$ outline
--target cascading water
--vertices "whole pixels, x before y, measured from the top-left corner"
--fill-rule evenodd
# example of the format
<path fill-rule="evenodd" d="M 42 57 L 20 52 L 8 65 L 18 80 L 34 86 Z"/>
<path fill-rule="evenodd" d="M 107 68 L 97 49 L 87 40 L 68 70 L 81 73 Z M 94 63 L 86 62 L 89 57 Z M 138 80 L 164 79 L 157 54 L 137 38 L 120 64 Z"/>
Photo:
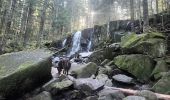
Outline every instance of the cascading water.
<path fill-rule="evenodd" d="M 69 56 L 70 56 L 74 54 L 80 50 L 80 45 L 81 35 L 81 31 L 79 31 L 75 33 L 73 37 L 73 41 L 72 39 L 73 43 L 70 53 L 69 54 Z"/>
<path fill-rule="evenodd" d="M 67 39 L 64 39 L 63 43 L 62 44 L 62 45 L 64 48 L 67 40 Z"/>
<path fill-rule="evenodd" d="M 90 41 L 89 41 L 87 49 L 88 53 L 90 51 L 92 42 Z"/>

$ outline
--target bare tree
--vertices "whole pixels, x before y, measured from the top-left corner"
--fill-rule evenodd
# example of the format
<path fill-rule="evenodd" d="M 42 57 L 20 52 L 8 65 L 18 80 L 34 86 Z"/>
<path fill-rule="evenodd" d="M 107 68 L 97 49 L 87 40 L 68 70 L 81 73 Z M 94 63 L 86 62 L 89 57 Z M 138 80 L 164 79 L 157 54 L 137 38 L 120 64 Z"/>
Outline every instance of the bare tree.
<path fill-rule="evenodd" d="M 148 0 L 143 0 L 143 31 L 146 32 L 148 31 L 149 27 L 149 20 L 148 7 Z"/>

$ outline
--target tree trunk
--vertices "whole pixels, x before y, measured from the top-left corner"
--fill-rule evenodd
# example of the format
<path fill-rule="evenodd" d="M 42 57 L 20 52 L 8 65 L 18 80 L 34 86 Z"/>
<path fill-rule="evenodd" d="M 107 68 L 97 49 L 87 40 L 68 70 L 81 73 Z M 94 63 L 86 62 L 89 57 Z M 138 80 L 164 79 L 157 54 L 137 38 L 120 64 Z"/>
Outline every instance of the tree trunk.
<path fill-rule="evenodd" d="M 148 14 L 149 16 L 148 11 L 148 0 L 143 0 L 143 22 L 144 20 L 143 24 L 144 22 L 143 27 L 143 31 L 146 32 L 148 31 L 149 27 L 149 18 Z"/>
<path fill-rule="evenodd" d="M 24 0 L 23 0 L 22 9 L 20 17 L 19 30 L 20 30 L 19 35 L 20 33 L 19 40 L 20 41 L 22 41 L 23 37 L 24 32 L 25 34 L 26 26 L 26 21 L 28 16 L 27 15 L 28 9 L 28 5 L 26 5 L 26 1 Z"/>
<path fill-rule="evenodd" d="M 134 30 L 134 23 L 133 23 L 134 21 L 134 0 L 130 0 L 130 8 L 131 20 L 133 24 L 131 25 L 131 28 L 133 32 Z"/>
<path fill-rule="evenodd" d="M 31 1 L 30 0 L 28 7 L 27 17 L 26 24 L 26 29 L 24 34 L 24 38 L 23 45 L 25 48 L 28 42 L 29 38 L 30 35 L 29 34 L 31 33 L 32 27 L 32 23 L 33 17 L 32 19 L 33 15 L 33 5 Z"/>
<path fill-rule="evenodd" d="M 8 11 L 7 15 L 6 19 L 7 18 L 6 20 L 6 24 L 5 33 L 6 37 L 4 38 L 9 38 L 9 34 L 11 34 L 11 25 L 14 12 L 16 3 L 16 0 L 11 0 L 10 8 L 9 9 L 9 13 Z"/>
<path fill-rule="evenodd" d="M 159 5 L 158 0 L 156 0 L 156 9 L 157 15 L 159 12 Z"/>
<path fill-rule="evenodd" d="M 44 0 L 43 9 L 42 8 L 41 19 L 40 24 L 39 33 L 37 37 L 37 46 L 39 47 L 41 44 L 41 39 L 43 34 L 44 26 L 46 15 L 47 4 L 47 0 Z"/>

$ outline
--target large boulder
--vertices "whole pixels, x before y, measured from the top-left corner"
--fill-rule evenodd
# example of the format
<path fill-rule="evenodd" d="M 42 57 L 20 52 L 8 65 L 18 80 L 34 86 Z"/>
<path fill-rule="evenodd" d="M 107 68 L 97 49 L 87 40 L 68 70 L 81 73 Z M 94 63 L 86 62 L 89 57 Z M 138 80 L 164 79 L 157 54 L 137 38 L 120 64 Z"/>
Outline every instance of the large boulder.
<path fill-rule="evenodd" d="M 165 60 L 161 59 L 159 59 L 158 61 L 157 59 L 157 63 L 155 67 L 155 68 L 152 73 L 151 76 L 154 76 L 152 77 L 156 80 L 161 78 L 162 77 L 162 73 L 165 72 L 167 72 L 169 70 L 168 67 L 168 66 Z"/>
<path fill-rule="evenodd" d="M 161 33 L 151 32 L 153 33 L 147 33 L 138 35 L 133 33 L 129 35 L 127 35 L 123 37 L 121 42 L 121 46 L 125 54 L 126 53 L 135 53 L 146 54 L 155 58 L 156 57 L 162 57 L 166 55 L 166 49 L 165 36 Z"/>
<path fill-rule="evenodd" d="M 103 83 L 105 86 L 110 86 L 111 88 L 113 84 L 112 83 L 112 82 L 107 75 L 103 74 L 98 74 L 100 75 L 96 76 L 96 79 Z"/>
<path fill-rule="evenodd" d="M 64 80 L 60 82 L 55 81 L 57 82 L 54 81 L 49 84 L 45 86 L 44 87 L 45 90 L 48 91 L 54 95 L 60 92 L 61 91 L 69 89 L 73 84 L 74 83 L 70 80 Z"/>
<path fill-rule="evenodd" d="M 89 61 L 93 62 L 99 65 L 103 62 L 102 61 L 106 60 L 105 59 L 104 54 L 103 56 L 104 52 L 101 48 L 101 50 L 94 51 L 90 56 L 88 60 Z"/>
<path fill-rule="evenodd" d="M 151 74 L 153 69 L 154 69 L 155 63 L 149 56 L 138 54 L 134 54 L 132 55 L 123 55 L 115 57 L 115 60 L 114 58 L 115 63 L 119 68 L 124 70 L 130 73 L 135 76 L 142 81 L 147 81 L 149 78 Z"/>
<path fill-rule="evenodd" d="M 74 88 L 75 88 L 82 91 L 87 94 L 92 93 L 103 88 L 104 85 L 105 84 L 96 79 L 89 78 L 85 78 L 83 79 L 78 79 L 74 81 Z"/>
<path fill-rule="evenodd" d="M 145 97 L 147 100 L 158 100 L 157 96 L 152 92 L 147 90 L 143 90 L 138 92 L 134 95 Z"/>
<path fill-rule="evenodd" d="M 114 80 L 122 83 L 131 84 L 133 83 L 133 78 L 130 77 L 122 74 L 117 74 L 119 75 L 114 75 L 113 78 Z"/>
<path fill-rule="evenodd" d="M 127 96 L 127 97 L 122 100 L 148 100 L 146 98 L 139 96 Z"/>
<path fill-rule="evenodd" d="M 95 63 L 91 62 L 85 65 L 82 65 L 84 66 L 79 69 L 72 71 L 71 74 L 73 74 L 77 76 L 77 78 L 88 78 L 97 73 L 98 67 Z"/>
<path fill-rule="evenodd" d="M 155 92 L 166 94 L 170 94 L 170 87 L 169 89 L 170 85 L 170 80 L 169 82 L 170 78 L 170 72 L 166 73 L 152 88 Z"/>
<path fill-rule="evenodd" d="M 45 82 L 49 81 L 52 77 L 51 76 L 51 65 L 52 67 L 50 56 L 51 55 L 50 53 L 43 50 L 35 50 L 33 51 L 25 51 L 14 53 L 2 55 L 0 57 L 0 62 L 1 60 L 0 67 L 0 95 L 5 97 L 8 98 L 12 98 L 23 95 L 24 94 L 27 92 L 31 91 L 41 85 Z"/>
<path fill-rule="evenodd" d="M 106 87 L 98 93 L 99 99 L 97 100 L 123 100 L 121 99 L 125 98 L 125 96 L 122 92 L 118 90 L 114 90 L 108 87 Z"/>

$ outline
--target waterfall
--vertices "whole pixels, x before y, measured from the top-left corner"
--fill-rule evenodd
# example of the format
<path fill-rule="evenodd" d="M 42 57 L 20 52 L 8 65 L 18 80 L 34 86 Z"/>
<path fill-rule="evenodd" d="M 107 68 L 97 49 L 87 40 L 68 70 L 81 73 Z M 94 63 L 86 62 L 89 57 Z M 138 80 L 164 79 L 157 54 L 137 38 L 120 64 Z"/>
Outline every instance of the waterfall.
<path fill-rule="evenodd" d="M 81 35 L 81 31 L 79 31 L 75 33 L 73 37 L 73 41 L 72 39 L 73 44 L 70 52 L 69 55 L 70 56 L 74 54 L 80 50 L 80 45 Z"/>
<path fill-rule="evenodd" d="M 64 39 L 63 43 L 62 41 L 62 45 L 64 48 L 67 40 L 67 39 Z"/>
<path fill-rule="evenodd" d="M 88 44 L 87 51 L 89 52 L 91 48 L 91 43 L 92 45 L 91 39 Z"/>

